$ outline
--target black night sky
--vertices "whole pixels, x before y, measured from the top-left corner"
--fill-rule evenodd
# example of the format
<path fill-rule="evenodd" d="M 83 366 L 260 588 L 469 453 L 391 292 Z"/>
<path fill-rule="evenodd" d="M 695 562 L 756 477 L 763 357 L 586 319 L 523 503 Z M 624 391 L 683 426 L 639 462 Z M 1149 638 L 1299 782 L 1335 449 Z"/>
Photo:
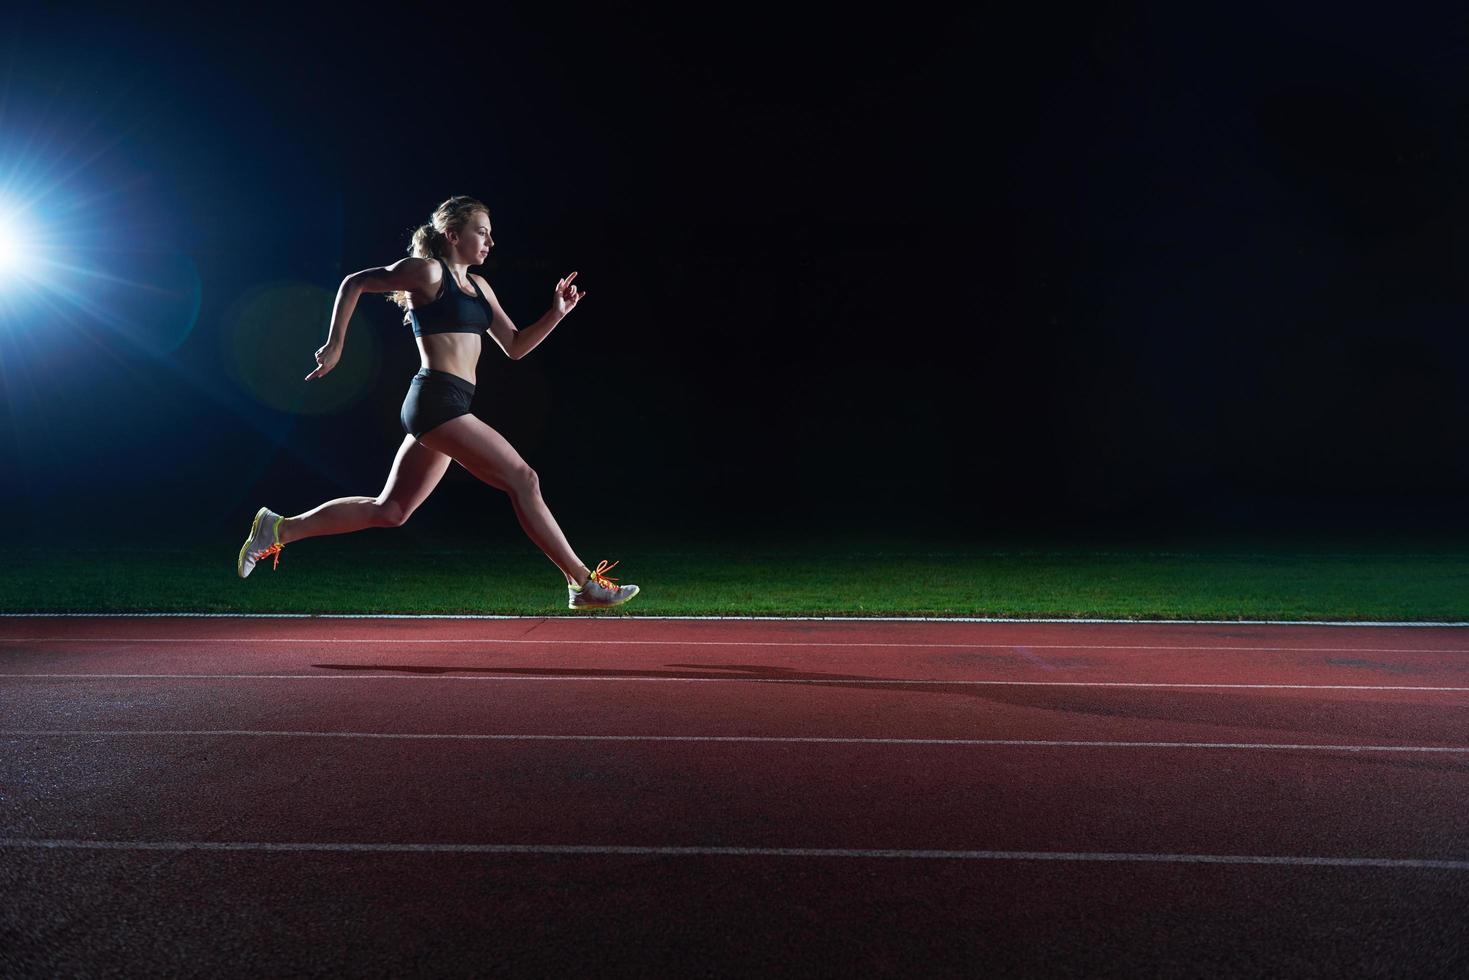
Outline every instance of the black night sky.
<path fill-rule="evenodd" d="M 27 210 L 38 258 L 0 299 L 1 504 L 86 533 L 170 517 L 231 539 L 262 502 L 289 515 L 337 495 L 378 493 L 401 437 L 397 411 L 419 358 L 398 310 L 374 295 L 361 302 L 340 368 L 317 386 L 304 384 L 342 276 L 404 256 L 410 230 L 449 194 L 471 194 L 490 205 L 497 248 L 482 271 L 520 327 L 544 313 L 557 280 L 575 270 L 588 297 L 529 358 L 513 363 L 487 343 L 474 408 L 539 471 L 546 500 L 568 528 L 604 525 L 679 534 L 1037 535 L 1061 528 L 1469 528 L 1461 503 L 1469 486 L 1463 152 L 1469 101 L 1465 16 L 1445 4 L 1434 17 L 1328 5 L 1220 6 L 1106 3 L 1087 7 L 886 5 L 869 18 L 852 7 L 652 10 L 487 4 L 348 13 L 239 5 L 227 13 L 25 8 L 0 16 L 0 197 Z M 519 536 L 506 498 L 455 467 L 415 522 L 430 529 Z"/>

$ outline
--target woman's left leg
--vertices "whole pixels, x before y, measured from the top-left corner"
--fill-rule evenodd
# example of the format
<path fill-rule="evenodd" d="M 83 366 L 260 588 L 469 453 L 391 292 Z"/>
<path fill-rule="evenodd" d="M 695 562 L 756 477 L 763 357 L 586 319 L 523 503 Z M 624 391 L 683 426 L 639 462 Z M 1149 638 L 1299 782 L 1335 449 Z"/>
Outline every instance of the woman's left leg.
<path fill-rule="evenodd" d="M 473 475 L 485 483 L 508 493 L 517 517 L 527 535 L 563 573 L 569 584 L 580 586 L 586 581 L 591 571 L 575 554 L 540 494 L 538 475 L 498 432 L 472 414 L 466 414 L 444 423 L 423 434 L 424 440 L 438 451 L 452 457 Z"/>

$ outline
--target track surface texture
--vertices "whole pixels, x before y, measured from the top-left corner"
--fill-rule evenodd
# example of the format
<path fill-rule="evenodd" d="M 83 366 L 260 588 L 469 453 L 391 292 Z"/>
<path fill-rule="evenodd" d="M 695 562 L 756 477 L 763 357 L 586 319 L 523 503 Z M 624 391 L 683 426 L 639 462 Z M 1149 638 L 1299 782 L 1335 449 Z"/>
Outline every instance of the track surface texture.
<path fill-rule="evenodd" d="M 1464 976 L 1469 965 L 1469 628 L 816 621 L 37 619 L 0 619 L 0 975 L 613 975 Z"/>

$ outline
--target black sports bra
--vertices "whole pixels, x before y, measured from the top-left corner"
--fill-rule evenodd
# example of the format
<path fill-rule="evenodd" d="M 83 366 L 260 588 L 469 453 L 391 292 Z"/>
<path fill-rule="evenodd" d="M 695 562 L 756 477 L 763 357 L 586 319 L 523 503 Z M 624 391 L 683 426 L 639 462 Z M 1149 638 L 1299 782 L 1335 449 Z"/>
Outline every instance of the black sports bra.
<path fill-rule="evenodd" d="M 455 332 L 482 333 L 488 329 L 493 317 L 493 310 L 472 277 L 468 279 L 476 294 L 473 298 L 465 294 L 458 286 L 446 263 L 438 259 L 443 269 L 443 280 L 439 295 L 427 305 L 408 311 L 414 336 Z"/>

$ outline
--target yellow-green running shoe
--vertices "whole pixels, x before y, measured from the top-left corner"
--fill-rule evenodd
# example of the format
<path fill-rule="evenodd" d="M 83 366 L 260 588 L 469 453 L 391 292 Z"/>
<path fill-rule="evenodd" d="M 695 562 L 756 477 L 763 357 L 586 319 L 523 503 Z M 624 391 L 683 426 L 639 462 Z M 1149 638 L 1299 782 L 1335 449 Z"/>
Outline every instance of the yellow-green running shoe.
<path fill-rule="evenodd" d="M 248 577 L 258 561 L 270 556 L 274 556 L 272 571 L 278 566 L 279 554 L 283 547 L 279 542 L 278 531 L 282 516 L 262 507 L 255 516 L 249 535 L 240 551 L 237 563 L 237 571 L 241 578 Z"/>

